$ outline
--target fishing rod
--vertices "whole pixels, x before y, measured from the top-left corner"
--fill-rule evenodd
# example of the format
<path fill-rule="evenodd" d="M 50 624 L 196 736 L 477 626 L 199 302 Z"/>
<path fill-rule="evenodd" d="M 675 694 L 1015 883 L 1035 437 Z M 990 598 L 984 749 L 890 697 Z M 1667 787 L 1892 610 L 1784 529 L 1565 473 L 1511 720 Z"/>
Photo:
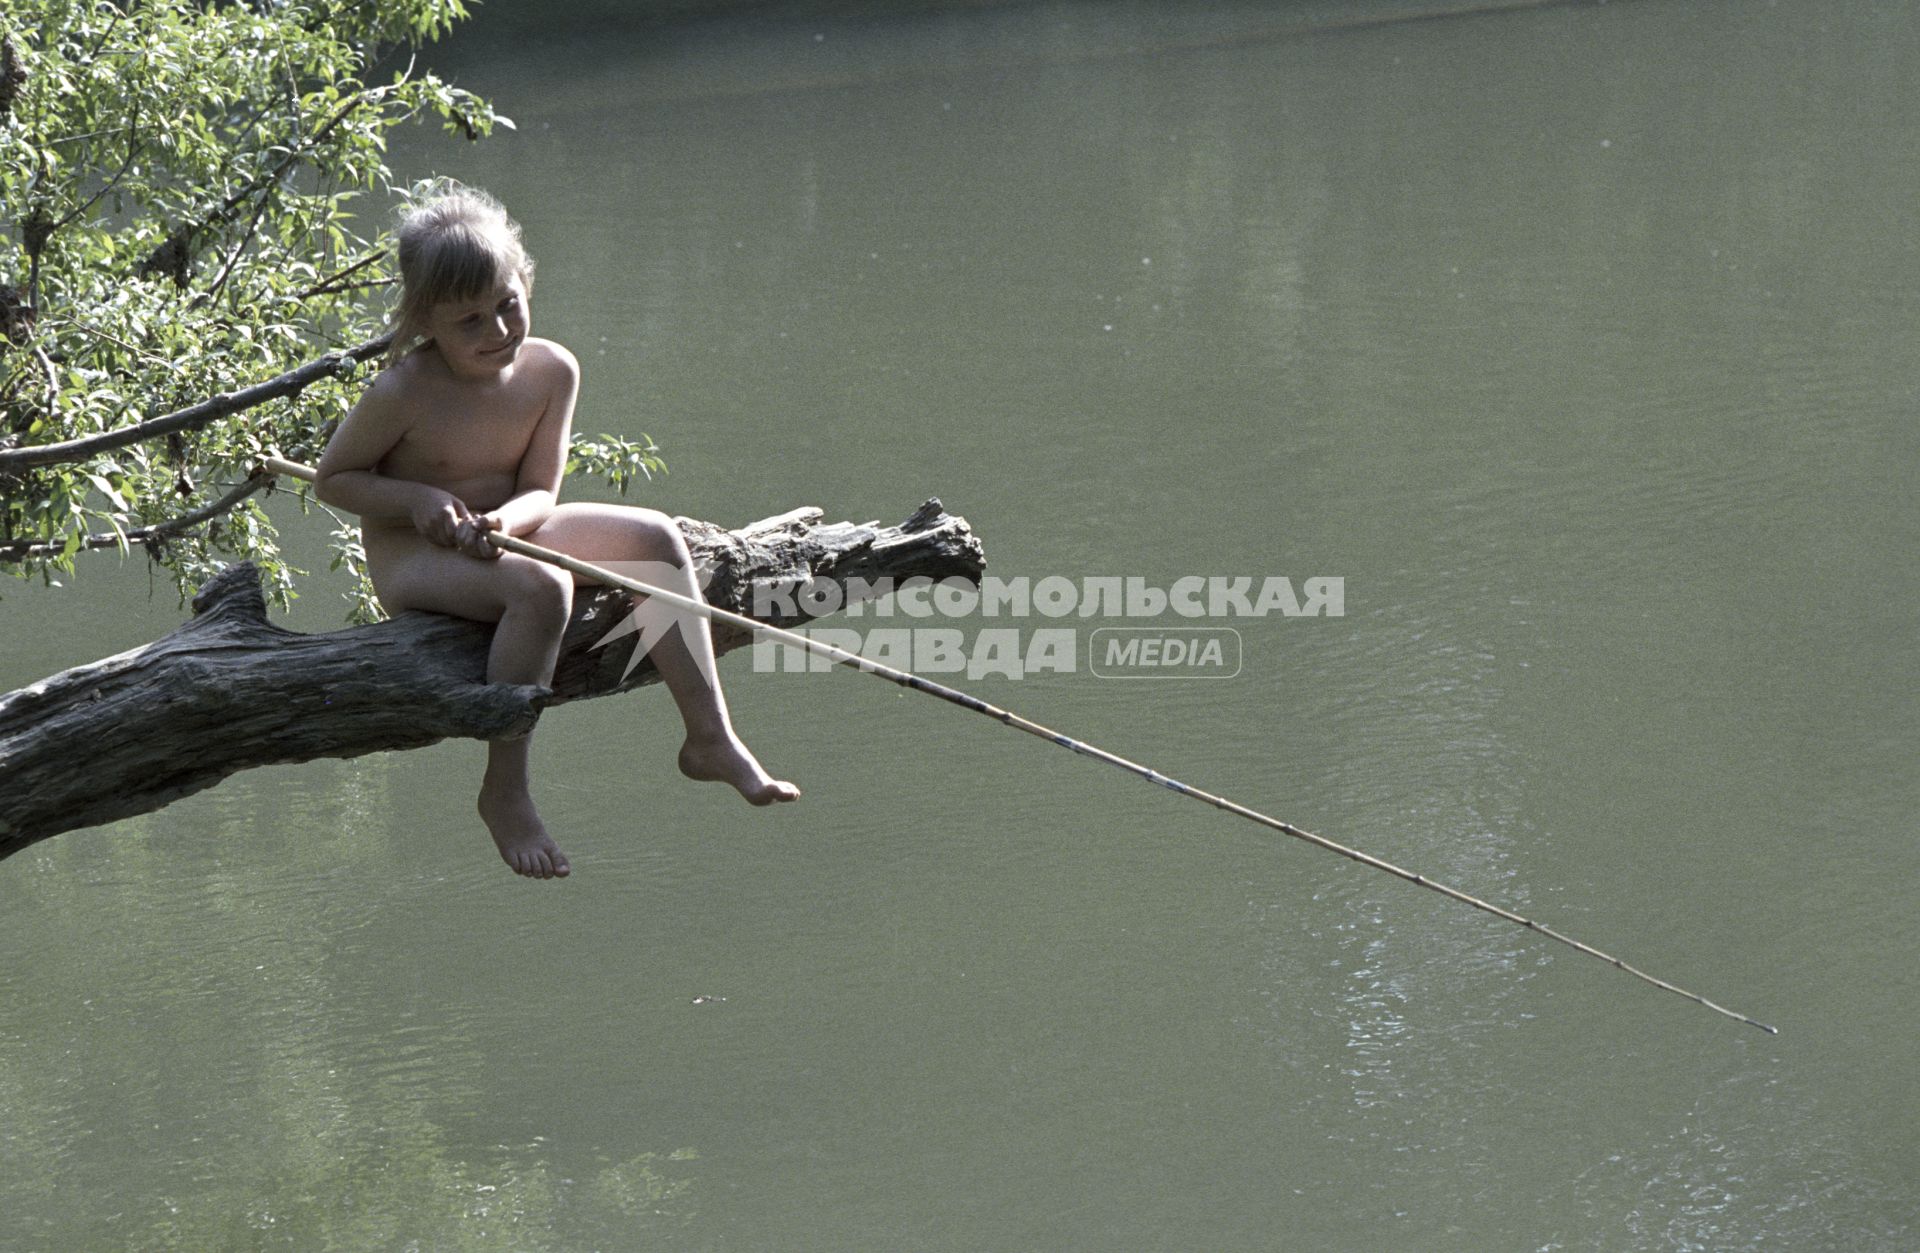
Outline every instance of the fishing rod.
<path fill-rule="evenodd" d="M 713 622 L 719 622 L 771 639 L 952 703 L 1091 759 L 1104 762 L 1174 792 L 1444 896 L 1524 928 L 1597 959 L 1644 982 L 1767 1033 L 1779 1034 L 1776 1028 L 1639 969 L 1610 954 L 1549 927 L 1433 879 L 1188 784 L 1099 747 L 1064 734 L 954 688 L 884 664 L 790 630 L 773 626 L 668 589 L 654 586 L 565 554 L 497 531 L 483 532 L 488 542 L 501 549 L 551 564 L 594 581 L 662 601 Z M 271 456 L 260 462 L 265 471 L 314 482 L 316 472 L 310 467 Z"/>

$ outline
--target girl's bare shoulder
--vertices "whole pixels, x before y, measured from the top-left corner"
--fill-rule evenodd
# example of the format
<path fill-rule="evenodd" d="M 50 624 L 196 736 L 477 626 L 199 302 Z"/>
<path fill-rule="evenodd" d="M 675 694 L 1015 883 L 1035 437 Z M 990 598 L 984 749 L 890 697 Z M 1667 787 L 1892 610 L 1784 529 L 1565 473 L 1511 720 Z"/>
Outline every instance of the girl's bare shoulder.
<path fill-rule="evenodd" d="M 525 342 L 523 350 L 528 361 L 545 371 L 550 370 L 556 373 L 577 377 L 579 373 L 579 364 L 573 353 L 562 345 L 554 341 L 530 336 Z"/>
<path fill-rule="evenodd" d="M 382 368 L 369 383 L 364 394 L 367 398 L 390 403 L 408 396 L 428 383 L 432 361 L 424 351 L 416 350 Z"/>

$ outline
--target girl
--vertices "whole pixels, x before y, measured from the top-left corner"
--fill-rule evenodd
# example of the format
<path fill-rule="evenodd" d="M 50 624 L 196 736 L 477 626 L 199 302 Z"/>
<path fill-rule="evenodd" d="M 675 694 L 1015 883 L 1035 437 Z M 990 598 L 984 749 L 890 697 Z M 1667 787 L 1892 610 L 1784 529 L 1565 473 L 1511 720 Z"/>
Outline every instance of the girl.
<path fill-rule="evenodd" d="M 700 596 L 684 539 L 671 520 L 657 511 L 605 504 L 558 502 L 579 378 L 578 363 L 564 347 L 529 335 L 533 263 L 522 247 L 519 228 L 491 196 L 458 188 L 413 209 L 398 230 L 397 251 L 403 287 L 388 364 L 342 423 L 317 466 L 316 496 L 361 516 L 368 574 L 386 611 L 424 610 L 497 623 L 488 659 L 487 682 L 547 685 L 551 680 L 575 585 L 571 575 L 552 566 L 493 547 L 483 532 L 497 530 L 595 562 L 651 562 L 655 583 L 687 596 Z M 650 652 L 686 723 L 678 767 L 691 778 L 729 783 L 756 806 L 799 798 L 798 788 L 770 776 L 736 735 L 719 685 L 707 621 L 684 614 Z M 477 807 L 506 862 L 519 874 L 534 878 L 565 877 L 571 867 L 540 821 L 529 791 L 529 738 L 492 741 Z"/>

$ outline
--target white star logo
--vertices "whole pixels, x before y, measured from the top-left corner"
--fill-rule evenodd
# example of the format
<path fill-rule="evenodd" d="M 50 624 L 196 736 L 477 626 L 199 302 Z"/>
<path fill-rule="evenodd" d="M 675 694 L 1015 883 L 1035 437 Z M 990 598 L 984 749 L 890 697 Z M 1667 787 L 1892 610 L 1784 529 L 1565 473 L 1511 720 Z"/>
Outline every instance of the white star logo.
<path fill-rule="evenodd" d="M 637 601 L 635 608 L 590 647 L 600 648 L 629 635 L 637 634 L 638 638 L 621 676 L 623 682 L 651 652 L 655 645 L 677 628 L 684 633 L 692 630 L 707 631 L 706 623 L 695 613 L 670 604 L 658 597 L 649 596 Z M 632 580 L 669 591 L 679 591 L 685 575 L 681 568 L 670 563 L 650 561 L 603 561 L 595 564 Z M 718 679 L 713 667 L 711 649 L 688 647 L 688 652 L 694 657 L 702 678 L 710 690 L 719 688 Z M 711 570 L 696 566 L 697 597 L 711 580 Z"/>

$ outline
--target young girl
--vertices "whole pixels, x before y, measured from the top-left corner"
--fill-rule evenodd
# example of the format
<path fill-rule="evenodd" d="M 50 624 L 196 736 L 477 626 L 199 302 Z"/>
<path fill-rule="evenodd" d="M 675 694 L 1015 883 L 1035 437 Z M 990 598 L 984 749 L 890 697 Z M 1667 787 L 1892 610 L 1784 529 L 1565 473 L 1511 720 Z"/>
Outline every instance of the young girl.
<path fill-rule="evenodd" d="M 669 518 L 653 510 L 592 503 L 557 503 L 580 376 L 577 361 L 563 346 L 529 336 L 533 263 L 522 247 L 519 228 L 489 195 L 461 188 L 422 205 L 406 217 L 396 239 L 403 289 L 389 362 L 334 435 L 317 469 L 316 496 L 362 517 L 367 570 L 386 611 L 424 610 L 497 623 L 488 659 L 488 683 L 549 684 L 572 602 L 573 577 L 555 567 L 493 547 L 482 534 L 494 529 L 595 562 L 646 561 L 671 575 L 652 580 L 685 596 L 700 596 L 684 538 Z M 691 778 L 729 783 L 756 805 L 798 799 L 798 788 L 770 776 L 736 735 L 718 682 L 707 621 L 683 614 L 650 652 L 686 723 L 678 767 Z M 546 832 L 529 793 L 529 738 L 492 741 L 477 807 L 505 860 L 521 876 L 566 877 L 570 864 Z"/>

